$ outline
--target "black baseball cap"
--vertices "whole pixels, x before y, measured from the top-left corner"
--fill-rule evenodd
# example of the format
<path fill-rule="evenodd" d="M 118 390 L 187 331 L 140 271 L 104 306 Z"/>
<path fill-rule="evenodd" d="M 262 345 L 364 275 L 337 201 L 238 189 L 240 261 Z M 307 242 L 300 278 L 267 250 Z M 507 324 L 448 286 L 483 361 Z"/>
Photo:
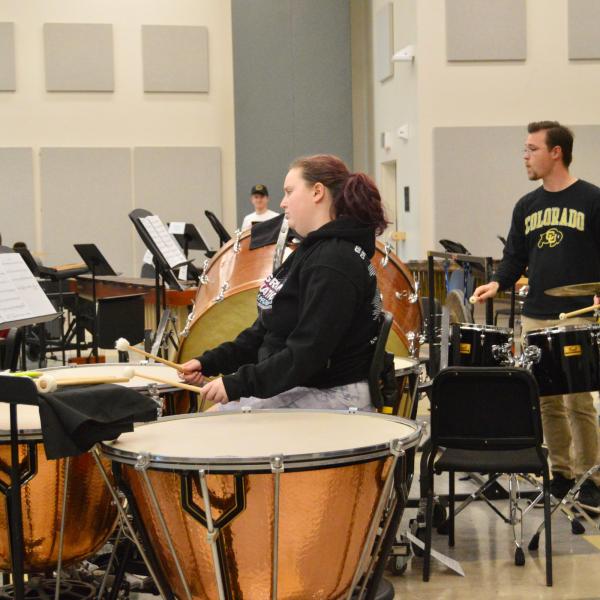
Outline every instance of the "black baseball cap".
<path fill-rule="evenodd" d="M 268 190 L 266 186 L 262 184 L 256 184 L 252 187 L 251 194 L 252 195 L 257 194 L 265 196 L 268 196 Z"/>

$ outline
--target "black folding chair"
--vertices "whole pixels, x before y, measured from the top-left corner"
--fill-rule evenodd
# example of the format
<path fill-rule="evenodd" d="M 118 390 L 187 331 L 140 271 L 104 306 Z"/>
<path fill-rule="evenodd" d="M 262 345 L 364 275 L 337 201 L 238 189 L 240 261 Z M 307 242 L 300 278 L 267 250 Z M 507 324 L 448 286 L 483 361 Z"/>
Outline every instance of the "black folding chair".
<path fill-rule="evenodd" d="M 231 236 L 216 216 L 215 214 L 208 210 L 205 210 L 204 212 L 211 225 L 217 234 L 220 242 L 220 246 L 222 246 L 230 240 L 231 240 Z"/>
<path fill-rule="evenodd" d="M 516 526 L 522 523 L 523 516 L 543 497 L 544 509 L 546 563 L 546 584 L 552 586 L 552 562 L 549 475 L 547 452 L 542 446 L 543 438 L 537 384 L 529 371 L 517 368 L 492 368 L 452 367 L 441 371 L 434 379 L 432 391 L 431 416 L 431 433 L 432 451 L 428 461 L 428 478 L 425 553 L 424 557 L 423 580 L 429 581 L 432 531 L 434 486 L 434 473 L 449 472 L 449 510 L 448 523 L 449 545 L 454 546 L 455 494 L 455 472 L 477 472 L 491 476 L 468 501 L 478 497 L 486 500 L 499 516 L 512 525 L 515 544 L 515 564 L 523 565 L 525 560 L 522 544 L 522 524 L 520 540 L 517 539 Z M 511 474 L 509 490 L 509 518 L 505 517 L 482 493 L 503 473 Z M 543 490 L 535 501 L 522 512 L 519 506 L 519 494 L 516 474 L 533 474 L 543 477 Z"/>

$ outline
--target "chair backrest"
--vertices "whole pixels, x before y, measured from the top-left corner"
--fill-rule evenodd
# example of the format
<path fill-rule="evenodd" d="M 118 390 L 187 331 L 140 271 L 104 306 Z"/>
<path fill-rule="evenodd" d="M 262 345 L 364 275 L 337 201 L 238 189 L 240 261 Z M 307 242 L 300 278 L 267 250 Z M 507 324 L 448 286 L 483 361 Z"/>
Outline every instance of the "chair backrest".
<path fill-rule="evenodd" d="M 230 240 L 231 236 L 224 227 L 215 214 L 208 210 L 205 210 L 204 212 L 211 225 L 217 234 L 219 238 L 220 242 L 220 246 L 222 246 Z"/>
<path fill-rule="evenodd" d="M 502 367 L 451 367 L 441 371 L 434 379 L 431 398 L 431 436 L 433 445 L 449 448 L 474 449 L 511 449 L 532 447 L 541 445 L 543 438 L 540 414 L 538 388 L 533 375 L 525 369 Z"/>
<path fill-rule="evenodd" d="M 382 391 L 382 387 L 381 376 L 384 369 L 385 349 L 392 325 L 393 317 L 391 313 L 387 311 L 382 311 L 380 315 L 380 328 L 370 368 L 368 381 L 372 404 L 378 408 L 382 408 L 385 402 Z"/>

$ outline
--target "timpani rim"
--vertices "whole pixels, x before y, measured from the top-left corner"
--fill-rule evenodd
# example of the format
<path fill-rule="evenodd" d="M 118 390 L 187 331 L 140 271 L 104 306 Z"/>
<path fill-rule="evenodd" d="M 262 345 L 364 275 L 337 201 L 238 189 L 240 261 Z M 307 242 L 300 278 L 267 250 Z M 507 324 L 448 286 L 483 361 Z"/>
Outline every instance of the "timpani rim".
<path fill-rule="evenodd" d="M 192 470 L 204 469 L 213 473 L 236 471 L 259 472 L 271 472 L 271 465 L 274 456 L 281 456 L 286 470 L 290 471 L 311 468 L 326 468 L 331 466 L 354 464 L 392 455 L 391 446 L 395 440 L 400 440 L 402 450 L 413 448 L 421 440 L 422 426 L 415 421 L 392 415 L 360 411 L 353 414 L 347 410 L 303 409 L 284 409 L 261 409 L 230 411 L 223 413 L 212 412 L 198 413 L 161 417 L 156 421 L 140 424 L 136 428 L 150 427 L 159 423 L 186 419 L 211 418 L 218 418 L 229 415 L 314 413 L 346 415 L 350 418 L 357 416 L 392 421 L 409 427 L 413 430 L 409 435 L 399 436 L 380 443 L 337 450 L 296 454 L 280 454 L 276 453 L 266 456 L 241 457 L 237 456 L 217 457 L 188 457 L 166 456 L 149 452 L 142 454 L 128 450 L 122 450 L 111 445 L 119 440 L 100 443 L 101 451 L 106 457 L 123 464 L 136 465 L 142 457 L 149 468 L 159 470 Z"/>

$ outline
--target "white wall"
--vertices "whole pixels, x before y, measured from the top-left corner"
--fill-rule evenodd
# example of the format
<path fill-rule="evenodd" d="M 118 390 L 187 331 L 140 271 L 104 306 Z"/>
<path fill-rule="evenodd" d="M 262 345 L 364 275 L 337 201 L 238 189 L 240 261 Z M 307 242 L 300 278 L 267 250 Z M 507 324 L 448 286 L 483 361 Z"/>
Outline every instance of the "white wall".
<path fill-rule="evenodd" d="M 61 147 L 205 146 L 220 147 L 222 152 L 222 174 L 223 214 L 226 227 L 233 229 L 235 222 L 235 173 L 233 83 L 230 2 L 223 0 L 42 0 L 3 0 L 0 4 L 0 22 L 15 22 L 17 92 L 0 93 L 0 145 L 4 147 L 32 147 L 34 151 L 34 172 L 37 236 L 33 247 L 42 252 L 52 241 L 42 239 L 39 221 L 40 198 L 39 173 L 39 148 L 44 147 Z M 42 27 L 45 22 L 80 23 L 109 23 L 113 25 L 115 84 L 115 93 L 49 93 L 45 91 L 44 60 Z M 144 94 L 142 85 L 141 24 L 178 25 L 203 25 L 209 29 L 209 93 L 178 93 Z M 198 210 L 192 221 L 198 223 L 205 217 Z M 10 242 L 10 233 L 0 228 L 6 241 Z"/>
<path fill-rule="evenodd" d="M 526 124 L 532 120 L 555 119 L 570 125 L 600 125 L 600 61 L 568 62 L 568 0 L 527 0 L 527 59 L 523 62 L 482 62 L 448 63 L 446 59 L 445 0 L 393 0 L 396 29 L 394 35 L 396 50 L 409 43 L 416 43 L 416 58 L 414 64 L 396 63 L 394 79 L 381 84 L 374 80 L 374 108 L 375 122 L 373 142 L 376 149 L 376 177 L 380 162 L 394 158 L 398 159 L 399 187 L 398 200 L 403 182 L 402 165 L 406 166 L 406 181 L 413 181 L 413 203 L 419 207 L 419 213 L 412 216 L 405 227 L 409 237 L 401 254 L 403 258 L 424 258 L 427 250 L 434 248 L 433 214 L 434 198 L 434 172 L 433 131 L 435 127 L 462 126 L 521 126 L 525 135 Z M 406 121 L 411 128 L 411 139 L 405 144 L 395 138 L 392 150 L 386 154 L 379 147 L 379 132 L 385 128 L 392 129 Z M 507 160 L 521 160 L 521 146 L 517 146 Z M 372 15 L 384 4 L 384 0 L 372 0 Z M 577 175 L 577 138 L 574 153 L 573 173 Z M 471 157 L 473 169 L 477 169 L 477 155 Z M 494 201 L 494 189 L 489 200 Z M 600 184 L 600 177 L 594 183 Z"/>

